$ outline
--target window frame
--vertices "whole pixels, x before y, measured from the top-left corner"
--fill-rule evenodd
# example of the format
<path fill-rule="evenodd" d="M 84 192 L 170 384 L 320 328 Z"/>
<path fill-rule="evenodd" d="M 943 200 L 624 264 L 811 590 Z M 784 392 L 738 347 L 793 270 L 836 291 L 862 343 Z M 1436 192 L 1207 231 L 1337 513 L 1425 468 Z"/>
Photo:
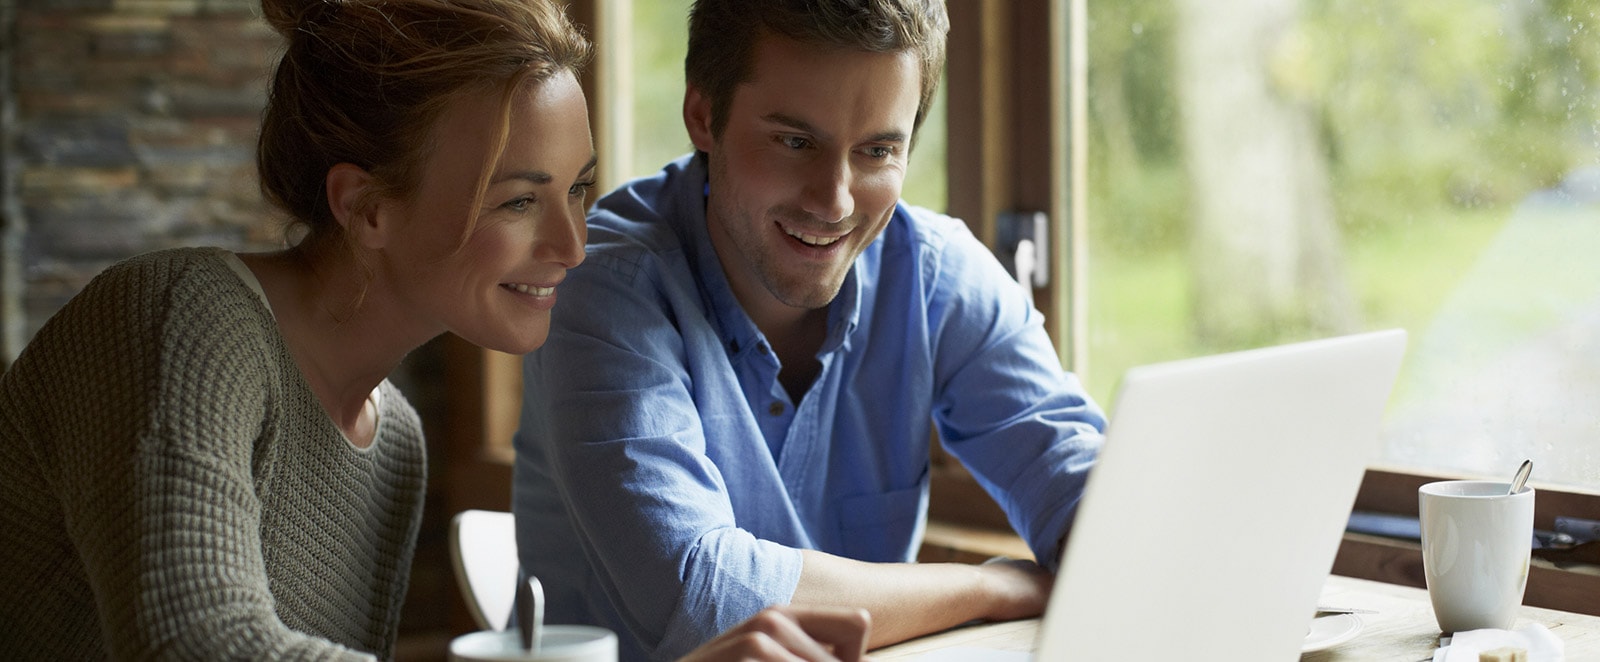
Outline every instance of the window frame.
<path fill-rule="evenodd" d="M 1068 283 L 1055 276 L 1049 286 L 1035 291 L 1035 299 L 1058 346 L 1063 365 L 1084 375 L 1091 367 L 1087 359 L 1086 199 L 1087 195 L 1087 0 L 950 0 L 952 30 L 949 49 L 949 183 L 951 215 L 965 219 L 976 234 L 995 250 L 994 218 L 1007 209 L 1048 209 L 1053 226 L 1051 241 L 1052 274 L 1068 274 Z M 1004 515 L 972 477 L 952 459 L 936 451 L 929 518 L 972 528 L 1010 530 Z M 1415 541 L 1396 541 L 1346 533 L 1333 571 L 1338 574 L 1424 588 L 1420 547 Z M 1600 616 L 1600 575 L 1536 564 L 1531 568 L 1525 604 Z M 1473 478 L 1374 465 L 1367 470 L 1355 502 L 1355 509 L 1409 516 L 1417 515 L 1417 486 L 1438 479 Z M 1600 493 L 1538 485 L 1535 527 L 1550 530 L 1557 515 L 1600 517 Z"/>
<path fill-rule="evenodd" d="M 1086 273 L 1087 0 L 949 0 L 951 28 L 947 62 L 949 214 L 965 220 L 976 236 L 995 249 L 997 215 L 1005 210 L 1042 210 L 1053 220 L 1050 240 L 1051 282 L 1034 293 L 1064 367 L 1088 373 Z M 443 453 L 447 506 L 452 513 L 469 508 L 509 509 L 511 442 L 520 410 L 521 370 L 519 357 L 480 349 L 452 337 L 444 342 L 450 398 Z M 581 80 L 588 98 L 603 188 L 613 188 L 632 148 L 629 96 L 632 82 L 628 34 L 632 0 L 573 0 L 567 11 L 595 38 L 595 56 Z M 970 529 L 1010 531 L 1005 516 L 972 477 L 949 455 L 934 451 L 929 519 Z M 1346 534 L 1333 570 L 1338 574 L 1422 587 L 1418 544 Z M 1600 616 L 1600 576 L 1538 564 L 1530 572 L 1526 604 Z M 1357 509 L 1412 516 L 1417 512 L 1416 487 L 1431 480 L 1460 477 L 1388 467 L 1368 469 L 1354 505 Z M 1537 484 L 1536 527 L 1549 529 L 1558 513 L 1600 517 L 1600 493 Z M 935 542 L 959 547 L 958 538 Z"/>

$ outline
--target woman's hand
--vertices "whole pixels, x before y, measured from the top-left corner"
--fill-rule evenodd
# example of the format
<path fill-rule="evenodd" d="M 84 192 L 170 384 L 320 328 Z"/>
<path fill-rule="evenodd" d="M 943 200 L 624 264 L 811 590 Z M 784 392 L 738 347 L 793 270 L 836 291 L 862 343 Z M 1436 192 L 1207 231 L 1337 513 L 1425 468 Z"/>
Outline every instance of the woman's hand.
<path fill-rule="evenodd" d="M 809 662 L 856 662 L 864 658 L 871 618 L 865 610 L 848 608 L 776 606 L 764 610 L 693 651 L 679 662 L 718 662 L 735 661 L 786 662 L 803 660 Z"/>

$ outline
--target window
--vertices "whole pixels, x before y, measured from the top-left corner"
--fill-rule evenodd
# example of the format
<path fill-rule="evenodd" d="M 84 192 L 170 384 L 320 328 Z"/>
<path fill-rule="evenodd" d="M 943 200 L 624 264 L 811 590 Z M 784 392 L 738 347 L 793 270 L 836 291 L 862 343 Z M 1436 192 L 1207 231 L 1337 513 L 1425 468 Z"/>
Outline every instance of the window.
<path fill-rule="evenodd" d="M 1544 483 L 1600 490 L 1600 259 L 1600 130 L 1600 12 L 1581 1 L 1513 3 L 1470 0 L 1445 6 L 1381 1 L 1274 0 L 1269 7 L 1187 2 L 1088 2 L 1089 384 L 1103 402 L 1119 374 L 1130 365 L 1347 332 L 1399 326 L 1410 331 L 1408 355 L 1387 416 L 1383 464 L 1428 471 L 1508 477 L 1525 456 Z"/>
<path fill-rule="evenodd" d="M 655 172 L 668 162 L 692 150 L 680 111 L 685 87 L 684 63 L 687 41 L 687 19 L 692 0 L 634 0 L 632 4 L 632 61 L 635 73 L 631 100 L 634 148 L 626 178 L 645 176 Z"/>
<path fill-rule="evenodd" d="M 1369 470 L 1357 507 L 1415 515 L 1417 485 L 1435 475 L 1509 475 L 1524 455 L 1534 458 L 1541 492 L 1535 527 L 1549 529 L 1555 516 L 1598 512 L 1600 495 L 1600 260 L 1600 159 L 1600 41 L 1591 34 L 1599 17 L 1579 0 L 1514 3 L 1466 0 L 1444 9 L 1378 0 L 1273 0 L 1246 11 L 1215 3 L 1064 0 L 972 0 L 948 3 L 952 25 L 946 83 L 914 153 L 906 199 L 959 217 L 999 250 L 995 219 L 1003 211 L 1046 211 L 1051 282 L 1034 293 L 1063 359 L 1104 403 L 1128 366 L 1365 329 L 1401 326 L 1412 332 L 1408 363 L 1393 399 L 1384 469 Z M 570 12 L 595 31 L 599 53 L 586 81 L 602 163 L 620 164 L 603 176 L 602 189 L 650 172 L 690 148 L 679 115 L 687 0 L 578 0 Z M 1005 518 L 970 477 L 936 456 L 931 511 L 937 519 L 1005 529 Z M 1339 572 L 1418 585 L 1421 560 L 1415 549 L 1346 539 Z M 1594 576 L 1539 566 L 1530 575 L 1530 604 L 1593 612 Z M 462 437 L 492 447 L 515 422 L 515 397 L 504 402 L 470 396 L 481 425 L 461 427 Z M 515 361 L 488 360 L 470 378 L 482 393 L 519 393 Z M 1233 264 L 1251 265 L 1245 276 L 1228 275 Z M 504 464 L 504 448 L 487 456 Z"/>

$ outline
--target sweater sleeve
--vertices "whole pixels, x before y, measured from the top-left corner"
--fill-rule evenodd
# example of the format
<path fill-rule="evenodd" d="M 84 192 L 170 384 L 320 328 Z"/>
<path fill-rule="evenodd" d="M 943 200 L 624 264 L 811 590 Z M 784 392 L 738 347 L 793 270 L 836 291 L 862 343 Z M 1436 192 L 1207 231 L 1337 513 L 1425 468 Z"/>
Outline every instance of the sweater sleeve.
<path fill-rule="evenodd" d="M 270 318 L 249 298 L 217 297 L 217 289 L 186 287 L 172 264 L 144 262 L 90 287 L 39 335 L 40 351 L 58 358 L 40 401 L 55 409 L 53 431 L 39 449 L 67 523 L 68 534 L 85 567 L 109 654 L 116 659 L 372 659 L 332 643 L 288 629 L 277 616 L 263 558 L 254 448 L 265 427 L 272 394 L 263 335 L 272 331 Z"/>

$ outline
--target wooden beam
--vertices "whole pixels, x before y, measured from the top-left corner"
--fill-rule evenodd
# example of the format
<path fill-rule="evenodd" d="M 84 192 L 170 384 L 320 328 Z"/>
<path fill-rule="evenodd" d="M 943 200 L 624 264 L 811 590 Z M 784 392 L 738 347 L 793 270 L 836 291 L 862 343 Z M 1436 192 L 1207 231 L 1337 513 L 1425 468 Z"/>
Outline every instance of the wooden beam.
<path fill-rule="evenodd" d="M 1049 258 L 1050 283 L 1034 292 L 1036 305 L 1044 313 L 1046 330 L 1055 341 L 1062 365 L 1074 369 L 1086 363 L 1084 296 L 1085 252 L 1082 195 L 1073 196 L 1073 181 L 1084 187 L 1082 138 L 1086 104 L 1081 100 L 1086 66 L 1077 63 L 1077 77 L 1068 76 L 1068 48 L 1074 48 L 1084 54 L 1081 23 L 1069 23 L 1069 0 L 954 0 L 948 6 L 952 26 L 948 42 L 947 93 L 948 188 L 950 214 L 964 220 L 978 238 L 997 251 L 997 219 L 1003 212 L 1045 212 L 1050 219 Z"/>
<path fill-rule="evenodd" d="M 1354 509 L 1417 517 L 1419 508 L 1418 488 L 1428 482 L 1466 478 L 1479 478 L 1442 473 L 1423 473 L 1411 470 L 1403 471 L 1395 469 L 1371 468 L 1365 473 Z M 1556 516 L 1569 516 L 1600 519 L 1600 493 L 1569 486 L 1547 486 L 1531 481 L 1535 488 L 1535 529 L 1554 530 Z M 1489 480 L 1509 481 L 1509 473 L 1505 476 L 1483 478 Z"/>
<path fill-rule="evenodd" d="M 585 29 L 594 45 L 594 56 L 580 83 L 587 98 L 592 132 L 598 157 L 596 191 L 608 191 L 621 184 L 629 169 L 630 157 L 634 148 L 632 106 L 634 79 L 632 61 L 632 0 L 573 0 L 567 10 L 574 21 Z"/>
<path fill-rule="evenodd" d="M 515 432 L 520 405 L 520 361 L 514 356 L 482 349 L 452 335 L 445 336 L 441 349 L 445 365 L 444 376 L 447 387 L 445 433 L 429 442 L 440 446 L 445 509 L 451 514 L 468 509 L 509 510 L 511 481 L 511 435 Z"/>
<path fill-rule="evenodd" d="M 1009 48 L 1005 45 L 1010 38 L 1009 3 L 1005 0 L 954 0 L 948 4 L 951 26 L 947 49 L 947 153 L 948 207 L 951 215 L 964 220 L 978 238 L 993 248 L 995 244 L 995 217 L 1010 204 L 1014 164 L 1007 156 L 1011 141 Z"/>
<path fill-rule="evenodd" d="M 1426 588 L 1420 544 L 1347 532 L 1332 569 L 1335 574 L 1422 588 Z M 1600 616 L 1600 575 L 1560 568 L 1536 559 L 1530 566 L 1523 604 L 1539 607 Z"/>

